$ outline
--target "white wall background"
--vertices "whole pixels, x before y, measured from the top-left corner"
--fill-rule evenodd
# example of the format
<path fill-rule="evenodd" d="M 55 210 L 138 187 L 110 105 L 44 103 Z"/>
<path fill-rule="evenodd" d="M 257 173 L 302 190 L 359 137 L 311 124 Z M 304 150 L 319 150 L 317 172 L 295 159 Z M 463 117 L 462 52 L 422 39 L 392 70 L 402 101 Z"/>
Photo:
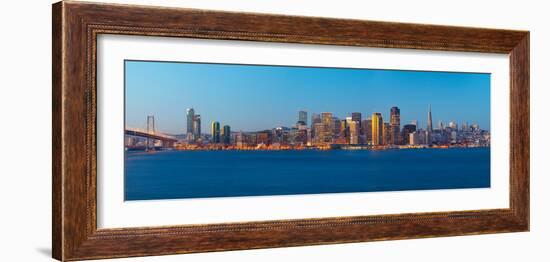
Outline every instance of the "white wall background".
<path fill-rule="evenodd" d="M 148 4 L 226 10 L 334 17 L 424 23 L 531 30 L 531 36 L 531 213 L 531 233 L 522 233 L 440 238 L 288 248 L 284 248 L 128 259 L 121 261 L 288 261 L 298 259 L 308 261 L 402 261 L 549 261 L 550 257 L 546 249 L 550 242 L 550 192 L 547 188 L 550 184 L 550 173 L 547 148 L 550 148 L 549 132 L 550 127 L 546 112 L 550 111 L 549 104 L 546 100 L 550 98 L 548 72 L 550 68 L 550 29 L 545 24 L 549 22 L 545 1 L 473 1 L 469 0 L 455 1 L 420 0 L 410 1 L 351 1 L 279 0 L 249 1 L 243 0 L 223 1 L 207 0 L 200 1 L 166 0 L 162 1 L 130 0 L 104 1 L 109 2 Z M 0 31 L 2 35 L 0 42 L 0 204 L 0 227 L 1 261 L 50 261 L 51 248 L 51 32 L 51 1 L 11 1 L 3 3 L 0 13 Z"/>

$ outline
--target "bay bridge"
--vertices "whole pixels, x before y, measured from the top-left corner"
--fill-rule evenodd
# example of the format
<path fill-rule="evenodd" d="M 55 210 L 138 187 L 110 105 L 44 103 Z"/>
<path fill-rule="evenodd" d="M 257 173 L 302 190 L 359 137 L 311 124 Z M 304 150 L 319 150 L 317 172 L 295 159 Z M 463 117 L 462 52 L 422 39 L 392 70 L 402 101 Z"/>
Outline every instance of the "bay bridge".
<path fill-rule="evenodd" d="M 155 141 L 161 141 L 161 148 L 173 148 L 175 143 L 178 141 L 176 138 L 168 135 L 157 132 L 155 128 L 155 123 L 154 116 L 150 115 L 151 116 L 147 116 L 147 129 L 132 128 L 126 127 L 125 130 L 125 135 L 137 137 L 146 138 L 147 144 L 146 142 L 145 150 L 155 150 Z"/>

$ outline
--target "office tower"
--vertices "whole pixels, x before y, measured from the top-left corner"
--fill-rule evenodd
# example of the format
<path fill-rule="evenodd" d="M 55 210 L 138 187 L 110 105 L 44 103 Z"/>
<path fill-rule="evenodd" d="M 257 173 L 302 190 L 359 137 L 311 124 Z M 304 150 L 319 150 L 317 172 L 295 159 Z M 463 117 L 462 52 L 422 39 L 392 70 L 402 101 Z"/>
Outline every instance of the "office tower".
<path fill-rule="evenodd" d="M 194 116 L 193 125 L 193 139 L 199 139 L 201 134 L 201 117 L 200 115 L 196 115 Z"/>
<path fill-rule="evenodd" d="M 373 113 L 371 118 L 372 122 L 372 145 L 382 145 L 383 141 L 383 119 L 381 113 Z"/>
<path fill-rule="evenodd" d="M 400 123 L 400 110 L 399 108 L 395 106 L 391 108 L 390 113 L 390 144 L 397 145 L 401 144 Z"/>
<path fill-rule="evenodd" d="M 230 126 L 226 125 L 224 125 L 221 131 L 221 141 L 225 144 L 230 144 L 231 135 Z"/>
<path fill-rule="evenodd" d="M 333 130 L 332 134 L 335 136 L 338 136 L 340 134 L 341 130 L 341 128 L 340 119 L 336 117 L 333 117 Z"/>
<path fill-rule="evenodd" d="M 416 125 L 411 124 L 407 124 L 403 126 L 402 134 L 403 140 L 405 144 L 410 144 L 410 134 L 414 133 L 416 130 Z"/>
<path fill-rule="evenodd" d="M 420 144 L 419 137 L 419 132 L 415 131 L 409 134 L 409 138 L 408 140 L 410 145 L 418 145 Z"/>
<path fill-rule="evenodd" d="M 323 112 L 325 113 L 321 113 L 321 120 L 324 126 L 324 132 L 321 134 L 323 138 L 323 142 L 326 143 L 332 143 L 333 133 L 334 127 L 334 123 L 332 115 L 332 113 L 328 112 Z"/>
<path fill-rule="evenodd" d="M 429 145 L 430 143 L 431 145 L 431 136 L 433 132 L 432 119 L 431 106 L 430 104 L 429 108 L 427 124 L 426 136 L 425 143 Z"/>
<path fill-rule="evenodd" d="M 350 136 L 349 143 L 352 144 L 359 144 L 359 140 L 360 130 L 359 121 L 351 121 L 349 124 L 349 138 Z"/>
<path fill-rule="evenodd" d="M 368 144 L 368 143 L 372 142 L 372 122 L 371 118 L 367 118 L 367 119 L 362 121 L 362 126 L 361 124 L 362 132 L 365 141 L 364 142 Z"/>
<path fill-rule="evenodd" d="M 351 115 L 352 121 L 357 121 L 358 123 L 359 128 L 361 128 L 361 126 L 362 116 L 360 112 L 352 112 Z"/>
<path fill-rule="evenodd" d="M 438 126 L 439 131 L 440 130 L 444 130 L 445 128 L 444 123 L 441 121 L 439 121 Z"/>
<path fill-rule="evenodd" d="M 322 144 L 324 140 L 323 133 L 324 135 L 325 129 L 325 125 L 322 123 L 315 123 L 313 127 L 313 130 L 315 130 L 315 135 L 313 138 L 314 144 Z"/>
<path fill-rule="evenodd" d="M 431 133 L 432 131 L 433 133 L 432 120 L 431 106 L 430 104 L 429 109 L 427 123 L 427 131 Z"/>
<path fill-rule="evenodd" d="M 340 120 L 340 129 L 339 138 L 342 138 L 346 140 L 346 142 L 348 142 L 349 134 L 349 128 L 346 120 Z"/>
<path fill-rule="evenodd" d="M 211 128 L 212 136 L 212 143 L 220 143 L 220 123 L 215 121 L 216 122 L 212 122 Z"/>
<path fill-rule="evenodd" d="M 193 124 L 195 116 L 195 112 L 193 108 L 189 108 L 188 107 L 186 116 L 187 118 L 187 131 L 186 129 L 187 134 L 187 138 L 188 140 L 192 140 L 194 139 L 193 130 Z"/>
<path fill-rule="evenodd" d="M 320 115 L 315 113 L 312 113 L 311 130 L 311 134 L 313 138 L 317 137 L 319 136 L 316 129 L 315 130 L 315 125 L 322 122 L 321 119 Z"/>
<path fill-rule="evenodd" d="M 299 111 L 298 116 L 298 123 L 302 124 L 300 125 L 306 125 L 307 127 L 307 112 L 305 111 Z"/>
<path fill-rule="evenodd" d="M 383 143 L 384 145 L 388 145 L 391 144 L 391 127 L 390 123 L 384 123 L 383 126 Z"/>

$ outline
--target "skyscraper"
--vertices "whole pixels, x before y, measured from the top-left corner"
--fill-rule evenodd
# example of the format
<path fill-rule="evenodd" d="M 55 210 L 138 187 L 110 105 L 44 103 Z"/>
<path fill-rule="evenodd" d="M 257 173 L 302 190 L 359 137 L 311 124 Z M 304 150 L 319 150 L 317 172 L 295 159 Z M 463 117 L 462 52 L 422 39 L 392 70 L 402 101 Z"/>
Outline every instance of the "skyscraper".
<path fill-rule="evenodd" d="M 303 125 L 307 125 L 307 112 L 305 111 L 299 111 L 298 116 L 298 123 Z"/>
<path fill-rule="evenodd" d="M 361 124 L 362 132 L 364 137 L 364 141 L 365 143 L 369 143 L 372 142 L 372 120 L 371 118 L 367 118 L 367 119 L 362 121 L 362 126 Z"/>
<path fill-rule="evenodd" d="M 221 133 L 221 139 L 224 144 L 230 144 L 231 136 L 230 126 L 226 125 L 224 125 Z"/>
<path fill-rule="evenodd" d="M 193 108 L 189 108 L 188 107 L 186 116 L 187 118 L 187 131 L 186 129 L 187 134 L 187 138 L 188 140 L 192 140 L 194 139 L 193 132 L 193 124 L 195 116 L 195 112 Z"/>
<path fill-rule="evenodd" d="M 392 131 L 390 123 L 384 123 L 383 126 L 383 143 L 384 145 L 388 145 L 391 144 L 391 131 Z"/>
<path fill-rule="evenodd" d="M 313 113 L 312 115 L 311 130 L 311 134 L 313 138 L 319 137 L 319 134 L 316 129 L 315 125 L 322 122 L 319 114 Z"/>
<path fill-rule="evenodd" d="M 433 130 L 432 121 L 431 104 L 429 107 L 428 118 L 425 143 L 429 145 L 430 143 L 431 145 L 431 137 Z"/>
<path fill-rule="evenodd" d="M 321 113 L 321 120 L 324 127 L 323 134 L 319 134 L 323 136 L 323 142 L 326 143 L 332 143 L 333 133 L 334 127 L 334 123 L 332 115 L 332 113 L 328 112 L 325 112 Z"/>
<path fill-rule="evenodd" d="M 350 144 L 359 144 L 359 136 L 360 132 L 359 121 L 351 121 L 349 127 L 350 140 L 349 141 Z"/>
<path fill-rule="evenodd" d="M 212 122 L 211 126 L 212 138 L 212 143 L 220 143 L 220 123 L 215 121 L 216 122 Z"/>
<path fill-rule="evenodd" d="M 433 133 L 432 119 L 431 106 L 430 104 L 429 108 L 427 124 L 427 131 L 431 133 L 432 131 Z"/>
<path fill-rule="evenodd" d="M 197 115 L 194 116 L 193 125 L 193 139 L 195 140 L 200 138 L 201 134 L 201 116 L 197 114 Z"/>
<path fill-rule="evenodd" d="M 395 106 L 391 108 L 390 113 L 390 144 L 397 145 L 401 143 L 400 124 L 400 109 Z"/>
<path fill-rule="evenodd" d="M 383 124 L 384 126 L 383 119 L 381 113 L 373 113 L 372 116 L 372 145 L 382 145 L 383 141 Z"/>
<path fill-rule="evenodd" d="M 361 120 L 362 116 L 360 112 L 352 112 L 351 115 L 352 121 L 357 121 L 358 123 L 358 127 L 361 128 Z"/>

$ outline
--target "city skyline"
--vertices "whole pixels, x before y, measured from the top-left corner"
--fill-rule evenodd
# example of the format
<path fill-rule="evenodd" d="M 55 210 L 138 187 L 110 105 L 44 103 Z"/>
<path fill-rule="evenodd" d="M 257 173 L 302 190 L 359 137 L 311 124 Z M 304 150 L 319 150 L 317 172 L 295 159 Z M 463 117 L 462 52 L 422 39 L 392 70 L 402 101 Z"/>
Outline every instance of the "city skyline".
<path fill-rule="evenodd" d="M 355 69 L 265 66 L 126 61 L 126 126 L 142 127 L 145 123 L 143 115 L 155 115 L 157 120 L 157 130 L 172 134 L 185 134 L 191 128 L 198 128 L 204 134 L 209 134 L 211 123 L 215 121 L 231 126 L 231 131 L 256 131 L 270 129 L 277 127 L 291 127 L 295 125 L 300 111 L 306 111 L 308 116 L 307 121 L 310 125 L 312 113 L 330 112 L 336 117 L 343 119 L 352 116 L 352 112 L 360 112 L 365 120 L 375 112 L 381 113 L 385 123 L 390 121 L 390 108 L 398 106 L 401 111 L 400 121 L 402 126 L 416 120 L 420 128 L 427 128 L 428 106 L 433 109 L 433 121 L 432 126 L 437 128 L 441 120 L 447 125 L 452 121 L 459 124 L 466 123 L 476 123 L 485 130 L 490 130 L 489 96 L 490 92 L 490 74 Z M 186 111 L 190 108 L 194 108 L 202 126 L 190 127 L 186 121 Z M 145 95 L 138 90 L 145 90 L 153 81 L 164 88 L 161 92 Z M 391 100 L 404 101 L 403 105 Z M 269 93 L 265 88 L 273 88 Z M 458 90 L 458 86 L 466 88 Z M 267 95 L 259 96 L 267 91 Z"/>

